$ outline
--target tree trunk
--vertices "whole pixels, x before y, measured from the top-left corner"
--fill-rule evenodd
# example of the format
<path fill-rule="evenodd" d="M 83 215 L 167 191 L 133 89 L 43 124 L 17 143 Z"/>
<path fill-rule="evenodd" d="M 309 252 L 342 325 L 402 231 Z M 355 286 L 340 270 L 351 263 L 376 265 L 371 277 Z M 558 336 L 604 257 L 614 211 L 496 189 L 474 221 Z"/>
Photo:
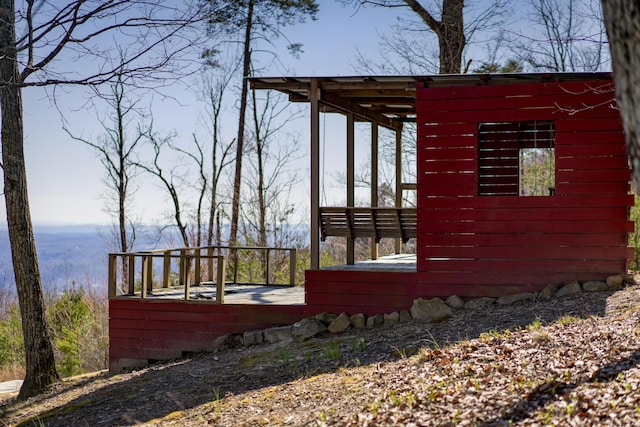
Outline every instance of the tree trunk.
<path fill-rule="evenodd" d="M 127 201 L 127 195 L 126 176 L 125 172 L 126 166 L 124 125 L 124 115 L 122 109 L 122 87 L 119 81 L 114 90 L 116 103 L 116 107 L 118 134 L 117 148 L 118 154 L 118 168 L 115 172 L 117 175 L 117 181 L 115 185 L 118 195 L 118 226 L 120 245 L 119 252 L 126 253 L 131 249 L 129 246 L 129 238 L 127 234 L 127 217 L 126 213 Z M 122 262 L 122 277 L 123 289 L 129 289 L 129 262 Z"/>
<path fill-rule="evenodd" d="M 442 14 L 441 21 L 436 20 L 422 5 L 419 1 L 415 0 L 403 0 L 427 25 L 435 33 L 438 38 L 439 44 L 439 59 L 440 63 L 439 74 L 459 74 L 461 71 L 462 53 L 466 44 L 464 32 L 464 23 L 463 14 L 464 0 L 442 0 Z"/>
<path fill-rule="evenodd" d="M 459 74 L 461 71 L 462 53 L 466 43 L 464 32 L 463 15 L 464 0 L 443 0 L 443 5 L 442 20 L 440 24 L 441 32 L 438 36 L 439 40 L 440 56 L 440 74 Z"/>
<path fill-rule="evenodd" d="M 0 104 L 2 121 L 1 136 L 5 197 L 8 227 L 14 271 L 22 322 L 26 360 L 26 377 L 17 398 L 26 399 L 45 390 L 58 379 L 45 311 L 45 306 L 28 201 L 25 162 L 23 148 L 23 120 L 22 116 L 21 79 L 18 69 L 17 56 L 15 44 L 15 18 L 14 1 L 0 0 L 0 81 L 4 83 L 0 89 L 1 99 Z"/>
<path fill-rule="evenodd" d="M 604 18 L 610 46 L 617 101 L 620 110 L 623 123 L 628 151 L 632 166 L 634 186 L 637 192 L 640 188 L 640 117 L 638 113 L 640 109 L 640 3 L 636 0 L 602 0 Z"/>
<path fill-rule="evenodd" d="M 251 56 L 251 42 L 254 4 L 254 0 L 249 0 L 247 14 L 244 45 L 243 60 L 243 73 L 238 130 L 236 145 L 236 157 L 232 206 L 232 215 L 229 241 L 229 245 L 236 245 L 237 241 L 239 213 L 242 160 L 244 148 L 244 138 L 245 120 L 248 91 L 248 85 L 246 78 L 250 76 Z"/>

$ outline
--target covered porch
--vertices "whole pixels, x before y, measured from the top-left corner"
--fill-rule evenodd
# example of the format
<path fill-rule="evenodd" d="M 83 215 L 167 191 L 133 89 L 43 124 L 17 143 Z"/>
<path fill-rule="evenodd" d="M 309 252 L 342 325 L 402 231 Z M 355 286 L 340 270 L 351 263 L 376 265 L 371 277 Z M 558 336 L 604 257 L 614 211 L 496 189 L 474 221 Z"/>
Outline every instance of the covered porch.
<path fill-rule="evenodd" d="M 346 238 L 346 253 L 345 266 L 351 266 L 366 259 L 374 261 L 380 257 L 379 246 L 381 239 L 393 239 L 394 254 L 401 254 L 407 251 L 404 243 L 417 237 L 416 205 L 407 206 L 406 193 L 417 189 L 416 182 L 403 182 L 403 131 L 407 131 L 406 123 L 416 122 L 415 99 L 417 77 L 339 77 L 325 78 L 255 77 L 249 79 L 252 89 L 276 90 L 288 95 L 290 101 L 309 103 L 310 125 L 310 210 L 310 270 L 320 270 L 323 266 L 320 261 L 322 243 L 331 237 Z M 336 155 L 336 159 L 344 159 L 346 200 L 344 206 L 321 206 L 322 156 L 321 114 L 342 114 L 346 119 L 346 128 L 344 152 Z M 357 123 L 370 124 L 370 151 L 368 157 L 370 167 L 369 186 L 369 204 L 356 206 L 355 147 Z M 380 145 L 380 132 L 382 128 L 389 130 L 395 137 L 393 161 L 395 167 L 393 187 L 394 199 L 392 206 L 380 206 L 380 161 L 382 153 Z M 369 255 L 364 259 L 355 259 L 355 240 L 359 238 L 369 239 Z M 357 269 L 376 268 L 374 263 L 361 264 Z M 392 262 L 387 259 L 383 264 L 388 267 Z M 337 264 L 330 269 L 340 268 Z"/>

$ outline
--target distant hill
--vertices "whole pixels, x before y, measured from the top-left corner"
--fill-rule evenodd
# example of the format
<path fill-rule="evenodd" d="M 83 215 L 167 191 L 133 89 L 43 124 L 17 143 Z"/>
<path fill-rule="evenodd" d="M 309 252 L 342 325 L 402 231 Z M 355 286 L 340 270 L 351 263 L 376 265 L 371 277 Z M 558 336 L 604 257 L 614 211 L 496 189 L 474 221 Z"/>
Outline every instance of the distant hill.
<path fill-rule="evenodd" d="M 89 285 L 99 292 L 106 292 L 108 253 L 112 251 L 108 241 L 109 226 L 82 225 L 80 226 L 35 226 L 34 231 L 43 285 L 47 292 L 58 292 L 71 286 L 74 282 L 85 286 Z M 0 231 L 0 288 L 13 289 L 15 284 L 8 233 L 7 229 L 3 227 Z M 148 249 L 156 246 L 151 237 L 152 232 L 148 232 L 136 246 L 139 248 Z"/>

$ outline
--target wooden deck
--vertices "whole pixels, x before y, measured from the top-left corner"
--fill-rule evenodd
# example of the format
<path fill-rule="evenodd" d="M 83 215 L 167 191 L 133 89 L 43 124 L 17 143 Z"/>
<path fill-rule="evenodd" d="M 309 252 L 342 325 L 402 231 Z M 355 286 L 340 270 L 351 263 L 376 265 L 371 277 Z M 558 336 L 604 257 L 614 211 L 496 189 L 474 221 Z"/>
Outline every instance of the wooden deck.
<path fill-rule="evenodd" d="M 403 272 L 416 272 L 416 254 L 393 254 L 374 260 L 358 261 L 353 264 L 343 264 L 325 267 L 320 270 L 323 271 L 328 270 L 332 271 L 336 270 L 345 271 L 376 271 L 380 272 L 384 271 Z"/>
<path fill-rule="evenodd" d="M 227 284 L 224 288 L 224 304 L 282 304 L 287 305 L 304 304 L 304 287 L 300 286 Z M 189 301 L 216 302 L 217 293 L 216 284 L 203 284 L 199 286 L 191 286 L 189 289 Z M 184 300 L 185 295 L 184 286 L 176 287 L 155 289 L 151 292 L 147 292 L 145 298 L 152 300 Z M 130 299 L 141 298 L 138 292 L 136 295 L 124 295 L 116 298 L 123 299 Z"/>

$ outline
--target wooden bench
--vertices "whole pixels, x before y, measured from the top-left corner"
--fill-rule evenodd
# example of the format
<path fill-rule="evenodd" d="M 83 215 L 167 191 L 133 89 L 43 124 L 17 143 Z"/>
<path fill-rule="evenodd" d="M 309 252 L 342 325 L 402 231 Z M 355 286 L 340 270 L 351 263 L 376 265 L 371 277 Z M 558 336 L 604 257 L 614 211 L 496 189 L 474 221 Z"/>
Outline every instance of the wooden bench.
<path fill-rule="evenodd" d="M 383 238 L 399 238 L 405 243 L 411 238 L 415 238 L 417 233 L 416 218 L 416 208 L 368 207 L 320 207 L 321 238 L 323 242 L 328 236 L 349 237 L 347 238 L 366 237 L 374 238 L 377 243 Z"/>

